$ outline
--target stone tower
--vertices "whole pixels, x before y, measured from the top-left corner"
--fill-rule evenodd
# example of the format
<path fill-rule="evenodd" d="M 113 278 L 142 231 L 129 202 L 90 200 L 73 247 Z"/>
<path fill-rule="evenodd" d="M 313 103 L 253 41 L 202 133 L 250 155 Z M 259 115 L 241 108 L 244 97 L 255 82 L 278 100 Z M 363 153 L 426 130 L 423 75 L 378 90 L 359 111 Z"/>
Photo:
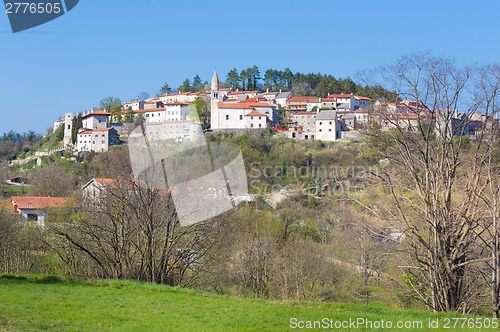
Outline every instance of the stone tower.
<path fill-rule="evenodd" d="M 219 114 L 217 104 L 218 102 L 222 101 L 222 96 L 219 90 L 219 80 L 216 72 L 214 71 L 213 77 L 212 77 L 210 97 L 211 101 L 211 129 L 219 129 L 220 125 L 219 124 Z"/>
<path fill-rule="evenodd" d="M 64 146 L 71 145 L 72 143 L 72 123 L 74 118 L 74 114 L 72 113 L 65 113 L 64 122 L 64 138 L 63 143 L 64 141 Z"/>

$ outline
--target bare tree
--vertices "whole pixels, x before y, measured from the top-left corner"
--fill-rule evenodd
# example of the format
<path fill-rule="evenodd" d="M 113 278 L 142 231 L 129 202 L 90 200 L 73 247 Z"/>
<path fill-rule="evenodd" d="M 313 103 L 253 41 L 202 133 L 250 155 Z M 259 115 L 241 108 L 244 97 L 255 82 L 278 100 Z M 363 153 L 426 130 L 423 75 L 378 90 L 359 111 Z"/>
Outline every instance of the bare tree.
<path fill-rule="evenodd" d="M 475 69 L 469 67 L 457 68 L 451 60 L 437 59 L 427 55 L 405 56 L 393 66 L 383 67 L 380 73 L 386 82 L 392 82 L 390 89 L 397 93 L 398 99 L 391 101 L 396 105 L 404 105 L 384 112 L 383 119 L 395 142 L 396 152 L 386 155 L 392 162 L 392 172 L 385 171 L 377 175 L 389 188 L 397 211 L 388 211 L 384 217 L 393 221 L 395 227 L 403 229 L 405 233 L 404 241 L 407 257 L 401 267 L 408 276 L 406 280 L 421 300 L 433 311 L 466 311 L 474 285 L 469 276 L 474 265 L 484 261 L 478 250 L 478 237 L 481 231 L 481 210 L 476 190 L 481 184 L 487 159 L 488 146 L 483 143 L 488 139 L 480 134 L 472 144 L 473 148 L 468 148 L 469 139 L 463 135 L 471 115 L 480 109 L 485 96 L 475 89 Z M 456 116 L 459 109 L 464 114 L 460 119 Z"/>
<path fill-rule="evenodd" d="M 484 124 L 479 133 L 484 138 L 485 154 L 483 175 L 481 185 L 476 188 L 476 192 L 485 208 L 484 211 L 484 231 L 481 235 L 481 239 L 490 253 L 491 258 L 488 263 L 488 267 L 491 272 L 490 277 L 492 309 L 494 316 L 498 318 L 500 314 L 500 168 L 499 164 L 500 160 L 500 151 L 499 147 L 500 137 L 500 128 L 498 123 L 500 88 L 500 67 L 496 65 L 491 65 L 480 68 L 482 70 L 478 73 L 477 94 L 483 97 L 481 107 L 483 111 Z"/>
<path fill-rule="evenodd" d="M 127 150 L 113 153 L 113 160 L 108 160 L 108 169 L 114 176 L 113 180 L 95 196 L 82 196 L 80 211 L 59 210 L 60 215 L 51 215 L 47 224 L 47 232 L 46 244 L 52 247 L 69 266 L 76 266 L 75 259 L 88 263 L 92 270 L 89 274 L 100 277 L 117 278 L 133 278 L 158 283 L 164 283 L 174 285 L 187 285 L 186 276 L 201 266 L 200 262 L 208 247 L 213 244 L 211 234 L 217 231 L 217 223 L 210 221 L 187 227 L 180 226 L 169 190 L 154 189 L 143 183 L 139 185 L 132 173 Z"/>
<path fill-rule="evenodd" d="M 54 165 L 50 165 L 37 171 L 31 176 L 32 190 L 33 194 L 37 196 L 50 196 L 54 197 L 61 196 L 67 196 L 72 194 L 76 187 L 76 182 L 73 176 L 66 173 L 61 167 Z"/>

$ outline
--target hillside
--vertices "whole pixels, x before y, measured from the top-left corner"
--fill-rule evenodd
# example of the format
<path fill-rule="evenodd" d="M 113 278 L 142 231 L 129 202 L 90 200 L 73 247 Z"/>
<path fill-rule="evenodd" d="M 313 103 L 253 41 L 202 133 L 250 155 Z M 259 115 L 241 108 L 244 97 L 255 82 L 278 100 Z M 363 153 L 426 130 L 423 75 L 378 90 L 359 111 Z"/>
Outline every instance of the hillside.
<path fill-rule="evenodd" d="M 305 321 L 321 320 L 325 318 L 337 321 L 347 321 L 358 318 L 364 318 L 373 322 L 384 320 L 386 325 L 388 320 L 395 324 L 399 321 L 409 322 L 422 321 L 425 331 L 429 321 L 439 319 L 441 326 L 451 317 L 461 317 L 456 316 L 414 311 L 408 311 L 375 304 L 367 306 L 351 304 L 302 302 L 281 302 L 250 299 L 241 299 L 190 290 L 130 281 L 94 280 L 90 281 L 65 280 L 52 276 L 25 276 L 3 275 L 0 279 L 0 331 L 37 331 L 41 330 L 58 331 L 106 331 L 110 330 L 127 331 L 281 331 L 290 330 L 290 321 L 292 317 Z M 359 331 L 370 330 L 383 331 L 389 329 L 365 329 L 360 326 Z"/>

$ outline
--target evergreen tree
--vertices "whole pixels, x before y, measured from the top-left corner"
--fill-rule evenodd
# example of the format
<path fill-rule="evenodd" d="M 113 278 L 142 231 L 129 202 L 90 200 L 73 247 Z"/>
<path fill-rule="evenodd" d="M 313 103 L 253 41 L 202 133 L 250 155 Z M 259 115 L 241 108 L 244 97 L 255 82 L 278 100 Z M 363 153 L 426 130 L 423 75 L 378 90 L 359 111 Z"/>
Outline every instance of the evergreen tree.
<path fill-rule="evenodd" d="M 201 77 L 200 79 L 199 75 L 196 75 L 193 79 L 193 84 L 191 86 L 190 91 L 193 92 L 198 92 L 199 89 L 203 87 Z"/>
<path fill-rule="evenodd" d="M 181 86 L 178 88 L 179 92 L 188 92 L 192 89 L 191 88 L 190 80 L 186 78 L 183 82 Z"/>
<path fill-rule="evenodd" d="M 78 113 L 76 117 L 73 118 L 72 123 L 72 144 L 76 144 L 78 131 L 80 129 L 83 127 L 82 113 Z"/>
<path fill-rule="evenodd" d="M 169 93 L 171 93 L 172 89 L 171 88 L 167 82 L 166 81 L 160 89 L 159 94 L 159 95 L 163 95 Z"/>
<path fill-rule="evenodd" d="M 228 73 L 226 77 L 226 82 L 229 87 L 233 90 L 235 90 L 239 88 L 240 86 L 240 77 L 236 68 L 232 68 Z"/>
<path fill-rule="evenodd" d="M 255 64 L 250 70 L 250 75 L 252 87 L 251 90 L 255 90 L 258 89 L 258 81 L 261 80 L 260 72 L 257 66 Z"/>

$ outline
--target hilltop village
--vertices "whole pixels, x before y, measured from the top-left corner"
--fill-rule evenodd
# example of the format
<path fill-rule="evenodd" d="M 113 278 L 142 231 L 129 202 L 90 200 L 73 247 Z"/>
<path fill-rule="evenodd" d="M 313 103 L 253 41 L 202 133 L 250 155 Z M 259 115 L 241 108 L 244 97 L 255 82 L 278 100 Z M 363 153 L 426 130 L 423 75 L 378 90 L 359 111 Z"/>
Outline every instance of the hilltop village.
<path fill-rule="evenodd" d="M 333 141 L 355 137 L 359 129 L 366 129 L 372 121 L 378 123 L 383 130 L 399 126 L 410 130 L 417 127 L 419 121 L 431 120 L 436 114 L 415 101 L 407 100 L 396 103 L 380 100 L 374 101 L 368 97 L 351 94 L 329 94 L 324 98 L 312 96 L 295 96 L 291 91 L 244 91 L 221 88 L 217 74 L 214 72 L 209 90 L 204 93 L 182 92 L 164 94 L 157 97 L 140 100 L 127 101 L 123 103 L 121 116 L 125 115 L 134 121 L 140 120 L 152 126 L 164 123 L 175 123 L 168 133 L 151 130 L 151 135 L 159 134 L 163 139 L 174 139 L 179 142 L 189 140 L 198 133 L 205 131 L 243 133 L 256 130 L 272 129 L 281 135 L 298 140 L 310 140 Z M 81 128 L 74 128 L 75 113 L 66 113 L 64 119 L 54 122 L 54 132 L 59 126 L 64 125 L 64 147 L 80 152 L 90 151 L 101 152 L 108 151 L 111 146 L 119 144 L 130 130 L 130 126 L 116 120 L 116 114 L 104 109 L 88 111 L 82 115 Z M 449 129 L 462 135 L 474 135 L 485 118 L 480 114 L 465 115 L 456 112 L 451 120 L 453 127 Z M 210 108 L 209 120 L 204 123 L 200 121 L 198 114 L 190 110 L 191 105 L 198 99 L 203 99 Z M 72 132 L 77 129 L 77 138 L 72 140 Z"/>

